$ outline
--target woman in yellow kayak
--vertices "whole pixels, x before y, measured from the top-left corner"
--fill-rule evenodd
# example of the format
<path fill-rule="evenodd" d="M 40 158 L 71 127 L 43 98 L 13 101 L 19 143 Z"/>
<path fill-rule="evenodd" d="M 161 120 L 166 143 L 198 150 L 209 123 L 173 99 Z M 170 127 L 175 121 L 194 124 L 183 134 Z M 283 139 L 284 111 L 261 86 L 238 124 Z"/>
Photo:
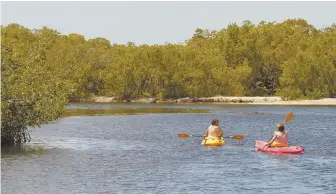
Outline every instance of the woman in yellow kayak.
<path fill-rule="evenodd" d="M 222 129 L 218 126 L 219 124 L 219 120 L 217 119 L 213 119 L 210 126 L 209 126 L 204 135 L 204 138 L 216 138 L 221 139 L 223 135 L 223 133 Z"/>
<path fill-rule="evenodd" d="M 283 123 L 279 123 L 277 126 L 277 131 L 275 131 L 273 136 L 271 140 L 265 144 L 267 145 L 265 146 L 278 147 L 288 147 L 288 132 L 286 131 Z"/>

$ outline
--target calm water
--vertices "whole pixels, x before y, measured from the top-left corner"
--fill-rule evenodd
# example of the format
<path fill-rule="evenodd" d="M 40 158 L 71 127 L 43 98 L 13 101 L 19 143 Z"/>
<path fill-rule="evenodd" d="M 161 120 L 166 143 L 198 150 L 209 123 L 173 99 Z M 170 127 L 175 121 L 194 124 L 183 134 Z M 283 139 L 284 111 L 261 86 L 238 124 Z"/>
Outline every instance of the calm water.
<path fill-rule="evenodd" d="M 199 113 L 195 114 L 183 113 L 134 115 L 122 116 L 79 116 L 63 118 L 34 130 L 32 137 L 34 142 L 38 142 L 47 148 L 47 152 L 43 154 L 29 155 L 14 155 L 2 159 L 2 194 L 29 193 L 142 193 L 327 193 L 335 193 L 336 187 L 336 150 L 332 146 L 336 140 L 336 107 L 252 106 L 188 105 L 121 105 L 73 104 L 68 108 L 118 108 L 122 107 L 133 108 L 176 108 L 209 109 L 212 113 Z M 290 133 L 289 142 L 293 145 L 302 145 L 305 149 L 305 153 L 301 155 L 276 155 L 253 152 L 255 140 L 260 139 L 268 140 L 274 130 L 277 122 L 284 120 L 286 113 L 291 111 L 296 115 L 292 122 L 286 125 Z M 200 145 L 201 139 L 196 137 L 184 139 L 177 138 L 177 133 L 184 132 L 197 135 L 202 134 L 213 117 L 217 117 L 226 135 L 237 134 L 245 134 L 246 139 L 241 142 L 229 139 L 226 146 L 218 148 L 208 148 Z"/>

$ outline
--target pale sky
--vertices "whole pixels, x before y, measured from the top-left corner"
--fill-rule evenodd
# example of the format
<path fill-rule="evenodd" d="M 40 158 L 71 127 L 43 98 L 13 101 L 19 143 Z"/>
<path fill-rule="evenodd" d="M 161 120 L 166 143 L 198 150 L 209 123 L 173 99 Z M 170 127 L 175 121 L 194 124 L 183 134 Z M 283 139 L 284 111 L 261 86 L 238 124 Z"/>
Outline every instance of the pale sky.
<path fill-rule="evenodd" d="M 40 28 L 44 26 L 54 29 L 63 34 L 78 33 L 85 36 L 86 39 L 101 37 L 108 39 L 112 43 L 124 44 L 132 40 L 136 45 L 143 44 L 163 44 L 166 42 L 174 43 L 183 42 L 191 37 L 197 28 L 215 30 L 219 30 L 234 22 L 241 25 L 244 20 L 249 20 L 253 23 L 256 24 L 263 20 L 267 22 L 281 22 L 288 18 L 302 18 L 306 20 L 317 28 L 322 28 L 330 25 L 336 22 L 336 1 L 322 2 L 290 2 L 286 1 L 280 2 L 267 2 L 263 1 L 259 2 L 230 2 L 226 1 L 220 2 L 178 2 L 174 1 L 168 2 L 120 2 L 114 1 L 106 2 L 66 2 L 62 1 L 56 2 L 1 2 L 1 25 L 5 26 L 11 23 L 17 23 L 31 29 Z"/>

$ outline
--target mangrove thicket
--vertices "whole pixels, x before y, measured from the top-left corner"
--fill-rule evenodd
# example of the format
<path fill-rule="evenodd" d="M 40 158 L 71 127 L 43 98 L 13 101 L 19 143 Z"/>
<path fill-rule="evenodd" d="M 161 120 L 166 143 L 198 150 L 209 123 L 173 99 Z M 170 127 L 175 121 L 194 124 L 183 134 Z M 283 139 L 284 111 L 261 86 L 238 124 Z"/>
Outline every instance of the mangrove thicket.
<path fill-rule="evenodd" d="M 169 98 L 196 97 L 205 97 L 218 95 L 229 96 L 271 96 L 278 95 L 285 99 L 313 99 L 336 96 L 336 24 L 331 25 L 322 29 L 317 29 L 306 21 L 302 19 L 289 19 L 281 23 L 271 22 L 261 22 L 257 25 L 247 21 L 240 25 L 233 23 L 218 31 L 212 31 L 205 29 L 196 29 L 192 37 L 182 44 L 146 45 L 136 45 L 130 42 L 125 45 L 111 44 L 109 40 L 101 37 L 87 40 L 81 35 L 76 33 L 65 35 L 46 27 L 32 30 L 16 24 L 1 26 L 1 89 L 1 131 L 2 143 L 12 144 L 29 140 L 28 127 L 34 127 L 59 117 L 68 101 L 79 97 L 102 96 L 111 96 L 124 100 L 130 100 L 142 97 Z"/>

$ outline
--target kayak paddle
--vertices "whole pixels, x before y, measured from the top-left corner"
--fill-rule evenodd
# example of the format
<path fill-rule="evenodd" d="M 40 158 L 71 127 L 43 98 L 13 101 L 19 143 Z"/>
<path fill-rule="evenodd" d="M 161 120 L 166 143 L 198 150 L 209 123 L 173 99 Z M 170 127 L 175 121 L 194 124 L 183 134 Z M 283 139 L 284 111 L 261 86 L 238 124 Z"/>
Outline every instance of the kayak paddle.
<path fill-rule="evenodd" d="M 230 138 L 239 140 L 243 140 L 244 139 L 244 135 L 234 135 L 230 136 L 223 137 L 225 138 Z"/>
<path fill-rule="evenodd" d="M 203 137 L 205 136 L 197 135 L 193 135 L 184 133 L 180 133 L 179 132 L 178 137 L 182 138 L 195 137 Z M 243 140 L 244 139 L 244 135 L 234 135 L 230 136 L 222 137 L 224 138 L 230 138 L 239 140 Z"/>
<path fill-rule="evenodd" d="M 291 113 L 288 113 L 285 119 L 284 124 L 289 122 L 293 119 L 294 115 L 293 112 L 289 112 Z"/>
<path fill-rule="evenodd" d="M 196 137 L 202 137 L 204 136 L 197 135 L 193 135 L 184 133 L 180 133 L 179 132 L 178 137 L 183 138 Z"/>
<path fill-rule="evenodd" d="M 291 112 L 287 114 L 283 124 L 290 122 L 293 118 L 294 116 L 293 112 Z M 266 143 L 263 148 L 260 150 L 258 151 L 260 152 L 266 147 Z M 273 135 L 269 141 L 266 142 L 269 142 L 273 137 Z"/>

